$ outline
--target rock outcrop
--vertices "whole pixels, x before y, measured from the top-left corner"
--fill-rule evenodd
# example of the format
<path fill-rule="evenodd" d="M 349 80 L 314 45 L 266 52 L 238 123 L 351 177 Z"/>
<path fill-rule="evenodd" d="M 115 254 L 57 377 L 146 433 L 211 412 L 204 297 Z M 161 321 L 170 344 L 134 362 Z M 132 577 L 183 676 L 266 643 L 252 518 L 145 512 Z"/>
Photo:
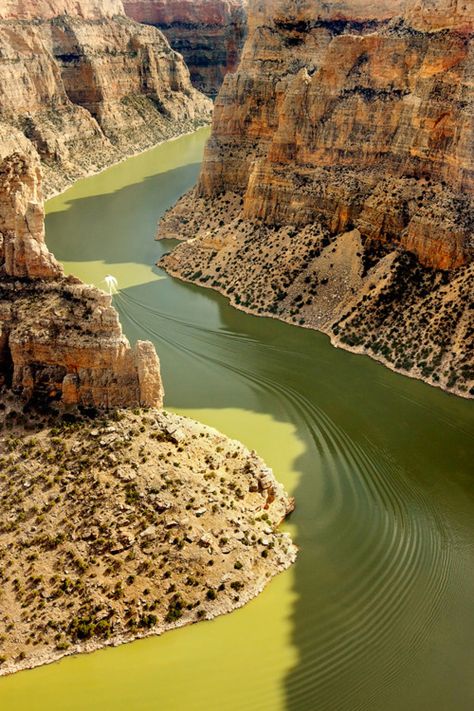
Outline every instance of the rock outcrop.
<path fill-rule="evenodd" d="M 163 399 L 159 362 L 153 346 L 148 342 L 138 342 L 133 350 L 123 334 L 117 314 L 108 295 L 71 277 L 65 277 L 60 266 L 48 251 L 44 239 L 44 216 L 41 189 L 41 172 L 36 160 L 14 153 L 0 164 L 0 385 L 6 390 L 11 390 L 24 401 L 44 406 L 56 403 L 64 407 L 80 406 L 97 409 L 131 406 L 161 407 Z"/>
<path fill-rule="evenodd" d="M 11 277 L 46 278 L 58 278 L 63 275 L 61 267 L 45 246 L 44 213 L 41 190 L 41 176 L 39 167 L 16 153 L 0 165 L 0 203 L 1 207 L 0 218 L 0 263 L 6 276 Z"/>
<path fill-rule="evenodd" d="M 212 97 L 216 95 L 226 74 L 236 70 L 246 34 L 246 14 L 247 0 L 123 0 L 126 14 L 137 21 L 157 27 L 163 31 L 173 48 L 182 54 L 190 70 L 191 78 L 195 87 Z"/>
<path fill-rule="evenodd" d="M 163 220 L 160 235 L 194 239 L 162 262 L 174 273 L 224 290 L 237 305 L 327 331 L 334 340 L 349 348 L 368 353 L 395 368 L 465 395 L 472 387 L 474 376 L 471 358 L 473 330 L 468 294 L 472 288 L 474 164 L 472 2 L 393 0 L 371 3 L 355 0 L 333 4 L 303 0 L 260 0 L 249 7 L 249 35 L 237 73 L 227 76 L 216 103 L 212 133 L 190 214 L 188 197 Z"/>
<path fill-rule="evenodd" d="M 30 3 L 13 2 L 8 5 L 0 22 L 0 134 L 23 134 L 41 157 L 47 196 L 61 189 L 78 177 L 97 171 L 126 156 L 208 122 L 211 114 L 211 102 L 193 88 L 183 58 L 171 49 L 164 35 L 157 28 L 143 26 L 125 17 L 121 2 L 42 2 L 34 6 Z"/>

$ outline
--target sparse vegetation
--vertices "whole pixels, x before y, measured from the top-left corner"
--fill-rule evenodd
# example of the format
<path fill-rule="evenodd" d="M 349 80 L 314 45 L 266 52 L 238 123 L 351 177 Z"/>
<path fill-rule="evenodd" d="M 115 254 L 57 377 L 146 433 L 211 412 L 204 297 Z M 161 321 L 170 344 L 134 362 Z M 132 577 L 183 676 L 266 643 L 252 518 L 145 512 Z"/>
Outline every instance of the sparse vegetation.
<path fill-rule="evenodd" d="M 255 573 L 263 569 L 268 577 L 288 566 L 295 556 L 288 537 L 275 531 L 291 504 L 280 488 L 267 473 L 261 461 L 238 444 L 209 429 L 179 417 L 157 411 L 120 411 L 107 416 L 61 418 L 32 410 L 27 415 L 11 401 L 0 412 L 0 674 L 33 663 L 39 652 L 57 656 L 74 651 L 78 644 L 93 648 L 116 640 L 122 641 L 178 624 L 184 624 L 225 612 L 255 595 L 252 585 Z M 263 561 L 262 527 L 270 526 L 276 555 L 270 564 Z M 226 586 L 222 578 L 239 570 L 246 590 L 245 600 L 234 600 L 235 585 Z"/>

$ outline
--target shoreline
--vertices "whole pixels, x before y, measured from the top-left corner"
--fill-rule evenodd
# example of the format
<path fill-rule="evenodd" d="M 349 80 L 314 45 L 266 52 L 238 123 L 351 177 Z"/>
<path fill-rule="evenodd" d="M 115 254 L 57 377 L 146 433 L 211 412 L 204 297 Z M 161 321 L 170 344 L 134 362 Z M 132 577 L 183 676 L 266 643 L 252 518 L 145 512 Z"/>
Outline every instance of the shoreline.
<path fill-rule="evenodd" d="M 190 620 L 184 619 L 173 623 L 158 625 L 149 631 L 128 635 L 122 635 L 100 642 L 95 640 L 84 644 L 77 644 L 69 650 L 46 653 L 36 659 L 30 659 L 19 662 L 4 670 L 0 670 L 0 679 L 8 677 L 18 673 L 50 665 L 70 657 L 92 653 L 109 648 L 115 648 L 130 643 L 153 637 L 159 637 L 167 632 L 196 624 L 213 621 L 219 617 L 230 614 L 235 611 L 244 607 L 260 595 L 276 576 L 288 570 L 296 561 L 296 550 L 294 555 L 281 566 L 275 569 L 271 577 L 259 579 L 258 583 L 253 590 L 248 590 L 240 596 L 240 600 L 233 605 L 222 604 L 219 610 L 208 614 L 200 620 Z"/>
<path fill-rule="evenodd" d="M 63 194 L 80 182 L 99 175 L 116 166 L 131 159 L 135 158 L 156 148 L 166 143 L 175 141 L 187 136 L 192 135 L 203 129 L 212 127 L 212 116 L 210 121 L 199 126 L 191 130 L 187 130 L 172 136 L 169 138 L 164 138 L 156 143 L 154 143 L 147 147 L 123 156 L 116 161 L 114 161 L 97 170 L 92 170 L 83 175 L 77 177 L 73 179 L 64 187 L 59 190 L 49 193 L 45 190 L 44 199 L 45 204 L 51 200 Z"/>
<path fill-rule="evenodd" d="M 360 347 L 347 345 L 341 341 L 332 333 L 326 330 L 320 328 L 316 328 L 306 324 L 299 324 L 295 323 L 288 318 L 267 312 L 263 313 L 258 313 L 249 308 L 235 302 L 226 292 L 222 287 L 209 286 L 206 284 L 201 284 L 184 277 L 179 271 L 163 265 L 158 261 L 157 266 L 162 269 L 172 277 L 201 288 L 208 289 L 218 293 L 225 298 L 232 307 L 249 315 L 259 318 L 270 318 L 295 327 L 318 332 L 326 336 L 329 340 L 332 347 L 347 351 L 356 355 L 366 356 L 375 362 L 380 364 L 397 374 L 418 381 L 442 391 L 448 395 L 459 397 L 469 401 L 474 399 L 469 393 L 463 392 L 456 389 L 448 389 L 439 384 L 434 381 L 427 380 L 420 375 L 407 371 L 400 370 L 396 368 L 382 356 L 378 357 Z M 157 241 L 162 241 L 168 239 L 173 239 L 180 243 L 185 243 L 187 239 L 172 238 L 168 237 L 156 237 Z"/>

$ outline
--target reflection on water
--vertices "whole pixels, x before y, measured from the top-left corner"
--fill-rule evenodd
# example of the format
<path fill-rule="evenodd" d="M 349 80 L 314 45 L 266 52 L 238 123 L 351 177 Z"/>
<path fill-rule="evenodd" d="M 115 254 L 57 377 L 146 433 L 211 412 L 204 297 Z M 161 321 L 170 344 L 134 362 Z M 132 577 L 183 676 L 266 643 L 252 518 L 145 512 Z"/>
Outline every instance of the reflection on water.
<path fill-rule="evenodd" d="M 277 578 L 257 600 L 231 616 L 123 647 L 65 661 L 51 667 L 24 673 L 0 682 L 0 702 L 13 709 L 113 709 L 280 710 L 466 710 L 474 707 L 474 622 L 471 606 L 474 584 L 474 507 L 471 464 L 474 452 L 472 404 L 397 375 L 367 359 L 333 349 L 325 336 L 267 319 L 258 319 L 233 310 L 220 295 L 170 279 L 152 264 L 169 245 L 152 241 L 156 219 L 196 178 L 206 131 L 157 148 L 76 186 L 50 203 L 47 227 L 49 245 L 76 275 L 98 284 L 110 273 L 119 279 L 120 292 L 114 299 L 129 339 L 148 338 L 155 342 L 163 365 L 168 407 L 209 423 L 259 451 L 297 498 L 297 508 L 288 525 L 301 549 L 296 567 Z"/>

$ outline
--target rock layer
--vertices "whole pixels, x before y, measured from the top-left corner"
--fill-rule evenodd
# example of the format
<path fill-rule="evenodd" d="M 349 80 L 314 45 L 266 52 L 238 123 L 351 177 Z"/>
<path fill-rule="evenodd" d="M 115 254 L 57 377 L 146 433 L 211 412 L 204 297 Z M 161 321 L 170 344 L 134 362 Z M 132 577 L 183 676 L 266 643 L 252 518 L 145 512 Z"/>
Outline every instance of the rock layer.
<path fill-rule="evenodd" d="M 124 5 L 127 15 L 137 21 L 157 27 L 163 31 L 173 48 L 182 54 L 190 70 L 192 82 L 197 88 L 210 96 L 216 95 L 226 74 L 236 70 L 246 33 L 246 12 L 247 0 L 125 0 Z"/>
<path fill-rule="evenodd" d="M 211 110 L 211 102 L 193 88 L 183 59 L 171 49 L 166 39 L 157 29 L 137 24 L 123 16 L 96 16 L 100 3 L 46 3 L 35 9 L 37 19 L 15 20 L 8 15 L 0 24 L 0 134 L 24 135 L 41 157 L 45 179 L 45 191 L 48 195 L 63 188 L 76 178 L 98 170 L 130 154 L 208 122 Z M 121 3 L 105 3 L 103 12 L 113 15 Z M 21 18 L 23 5 L 16 3 Z"/>
<path fill-rule="evenodd" d="M 244 216 L 263 219 L 266 223 L 304 225 L 321 218 L 333 234 L 355 225 L 364 237 L 396 243 L 415 252 L 425 266 L 452 268 L 465 263 L 472 257 L 472 192 L 474 185 L 474 169 L 471 78 L 474 66 L 471 35 L 468 31 L 420 33 L 401 19 L 375 24 L 370 15 L 365 21 L 351 17 L 319 19 L 309 3 L 298 4 L 299 14 L 286 17 L 264 15 L 273 5 L 261 2 L 260 24 L 254 27 L 238 73 L 228 78 L 216 105 L 212 139 L 207 150 L 198 192 L 206 196 L 236 188 L 245 193 Z M 284 8 L 297 7 L 295 3 L 280 3 L 280 13 Z"/>
<path fill-rule="evenodd" d="M 41 174 L 38 166 L 15 153 L 0 165 L 0 204 L 2 209 L 0 213 L 0 262 L 7 277 L 54 278 L 62 276 L 62 269 L 46 248 L 44 226 L 44 213 L 41 190 Z"/>
<path fill-rule="evenodd" d="M 17 19 L 28 20 L 41 18 L 46 19 L 51 19 L 60 15 L 69 15 L 89 19 L 95 19 L 123 15 L 123 4 L 121 0 L 9 0 L 3 0 L 0 9 L 0 19 Z"/>
<path fill-rule="evenodd" d="M 212 135 L 207 147 L 200 180 L 191 203 L 187 197 L 163 220 L 160 235 L 194 239 L 163 262 L 173 273 L 208 284 L 230 294 L 232 300 L 242 307 L 325 330 L 346 347 L 366 352 L 398 369 L 466 395 L 474 380 L 471 355 L 473 329 L 468 294 L 472 287 L 474 154 L 472 78 L 473 74 L 472 3 L 387 1 L 372 4 L 356 0 L 335 4 L 290 0 L 262 0 L 250 6 L 248 38 L 237 73 L 227 76 L 216 103 Z"/>
<path fill-rule="evenodd" d="M 161 406 L 163 399 L 159 362 L 153 346 L 148 342 L 138 342 L 133 350 L 122 332 L 117 313 L 111 305 L 111 297 L 93 287 L 85 285 L 73 277 L 64 277 L 61 267 L 47 250 L 44 240 L 44 217 L 39 166 L 33 159 L 14 154 L 5 159 L 0 167 L 0 385 L 16 394 L 24 401 L 44 405 L 56 403 L 66 407 L 80 406 L 98 409 L 129 406 Z"/>

